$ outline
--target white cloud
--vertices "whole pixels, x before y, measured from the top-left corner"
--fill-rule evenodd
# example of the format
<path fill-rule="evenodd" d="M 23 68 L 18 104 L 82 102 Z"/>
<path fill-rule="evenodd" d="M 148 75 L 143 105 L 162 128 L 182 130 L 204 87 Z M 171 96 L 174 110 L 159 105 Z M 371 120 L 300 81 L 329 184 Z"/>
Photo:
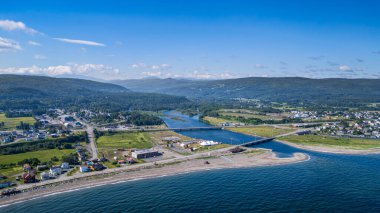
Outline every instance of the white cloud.
<path fill-rule="evenodd" d="M 90 74 L 96 72 L 94 73 L 109 74 L 116 74 L 120 73 L 120 70 L 103 64 L 75 64 L 71 66 L 73 67 L 73 68 L 77 75 L 78 74 Z"/>
<path fill-rule="evenodd" d="M 0 37 L 0 52 L 11 51 L 15 51 L 20 50 L 22 49 L 18 42 L 14 41 L 10 39 L 5 39 L 7 38 Z"/>
<path fill-rule="evenodd" d="M 41 44 L 37 42 L 33 41 L 28 41 L 28 44 L 32 46 L 41 46 Z"/>
<path fill-rule="evenodd" d="M 75 39 L 59 38 L 54 38 L 54 39 L 59 41 L 68 43 L 77 44 L 92 46 L 100 46 L 102 47 L 107 46 L 105 44 L 92 41 L 82 40 Z"/>
<path fill-rule="evenodd" d="M 35 57 L 34 58 L 38 60 L 43 60 L 48 58 L 44 55 L 38 54 L 37 54 L 33 56 Z"/>
<path fill-rule="evenodd" d="M 148 66 L 144 63 L 141 62 L 134 64 L 131 65 L 132 70 L 133 69 L 138 69 L 145 68 Z"/>
<path fill-rule="evenodd" d="M 353 70 L 350 66 L 346 65 L 341 65 L 340 67 L 339 65 L 339 70 L 344 71 L 348 71 L 346 72 L 353 71 Z"/>
<path fill-rule="evenodd" d="M 145 77 L 155 77 L 166 78 L 171 77 L 171 74 L 167 73 L 163 73 L 163 72 L 158 71 L 156 72 L 142 72 L 142 75 Z"/>
<path fill-rule="evenodd" d="M 10 20 L 0 20 L 0 29 L 7 31 L 22 31 L 26 33 L 32 34 L 36 34 L 39 33 L 38 31 L 32 28 L 27 27 L 23 22 L 16 21 Z"/>
<path fill-rule="evenodd" d="M 168 64 L 162 64 L 152 65 L 148 65 L 142 62 L 137 63 L 133 64 L 130 67 L 133 69 L 142 69 L 155 71 L 151 73 L 153 73 L 157 72 L 158 71 L 162 71 L 170 69 L 172 67 Z M 150 73 L 149 71 L 148 71 L 144 73 Z"/>
<path fill-rule="evenodd" d="M 151 68 L 153 70 L 165 70 L 170 68 L 171 66 L 167 64 L 162 64 L 158 65 L 152 65 Z"/>
<path fill-rule="evenodd" d="M 16 67 L 0 68 L 0 74 L 16 74 L 39 75 L 47 75 L 51 76 L 70 75 L 82 75 L 100 78 L 106 79 L 110 79 L 115 77 L 120 73 L 119 69 L 114 68 L 103 64 L 69 64 L 67 65 L 61 65 L 55 66 L 41 67 L 34 65 L 30 67 Z"/>
<path fill-rule="evenodd" d="M 169 78 L 179 78 L 198 79 L 206 80 L 225 79 L 229 79 L 238 77 L 240 77 L 236 75 L 228 72 L 216 73 L 207 73 L 196 71 L 191 72 L 193 73 L 181 74 L 174 74 L 169 72 L 159 71 L 151 71 L 147 72 L 143 72 L 141 73 L 143 77 L 150 77 Z"/>
<path fill-rule="evenodd" d="M 264 65 L 260 64 L 256 64 L 255 67 L 259 69 L 266 68 Z"/>

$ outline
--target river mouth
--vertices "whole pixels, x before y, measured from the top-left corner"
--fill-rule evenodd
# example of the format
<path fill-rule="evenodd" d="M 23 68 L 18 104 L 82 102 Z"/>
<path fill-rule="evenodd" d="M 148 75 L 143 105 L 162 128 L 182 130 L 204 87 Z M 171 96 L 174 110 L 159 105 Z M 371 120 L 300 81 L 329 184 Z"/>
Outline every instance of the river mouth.
<path fill-rule="evenodd" d="M 175 131 L 178 133 L 189 137 L 198 139 L 211 140 L 224 143 L 226 144 L 237 145 L 256 140 L 263 139 L 260 137 L 256 137 L 244 134 L 222 129 L 223 130 L 203 130 L 181 131 Z M 201 127 L 212 126 L 199 120 L 199 116 L 190 116 L 182 114 L 177 111 L 164 111 L 165 116 L 161 117 L 169 128 L 178 128 Z M 250 147 L 259 148 L 271 149 L 275 153 L 277 157 L 282 158 L 292 157 L 294 153 L 300 152 L 303 153 L 310 153 L 310 151 L 300 149 L 275 141 L 268 142 L 252 146 Z"/>

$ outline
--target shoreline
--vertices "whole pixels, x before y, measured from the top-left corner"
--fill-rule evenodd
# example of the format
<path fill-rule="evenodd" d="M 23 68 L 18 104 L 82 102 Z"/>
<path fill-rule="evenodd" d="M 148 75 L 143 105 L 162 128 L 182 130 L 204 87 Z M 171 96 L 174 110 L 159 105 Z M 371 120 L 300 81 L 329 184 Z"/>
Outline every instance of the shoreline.
<path fill-rule="evenodd" d="M 294 153 L 292 157 L 286 158 L 279 158 L 271 151 L 266 151 L 263 153 L 243 152 L 243 153 L 216 156 L 212 156 L 208 158 L 197 158 L 165 165 L 166 164 L 158 164 L 157 166 L 150 168 L 143 168 L 135 170 L 131 170 L 127 167 L 117 172 L 109 172 L 110 176 L 98 176 L 95 174 L 86 178 L 72 181 L 68 183 L 64 181 L 60 181 L 56 182 L 56 185 L 48 186 L 41 185 L 41 188 L 6 197 L 0 198 L 0 208 L 15 204 L 52 196 L 70 192 L 113 184 L 117 184 L 129 182 L 163 177 L 180 175 L 197 172 L 227 169 L 250 168 L 256 167 L 273 166 L 286 165 L 296 163 L 305 162 L 311 159 L 309 155 L 302 153 Z M 206 160 L 211 164 L 204 164 Z"/>
<path fill-rule="evenodd" d="M 292 142 L 286 141 L 276 138 L 273 141 L 279 142 L 292 147 L 309 151 L 319 152 L 324 153 L 337 154 L 358 155 L 380 154 L 380 148 L 364 149 L 356 149 L 340 147 L 334 147 L 326 146 L 320 145 L 322 146 L 309 145 L 299 144 Z M 240 132 L 234 131 L 230 129 L 226 129 L 227 131 L 231 131 L 237 133 L 244 134 L 250 136 L 262 138 L 266 137 L 252 134 L 247 134 Z"/>
<path fill-rule="evenodd" d="M 309 145 L 299 144 L 287 141 L 281 140 L 277 139 L 273 140 L 293 147 L 310 151 L 325 153 L 336 154 L 358 155 L 360 155 L 380 154 L 380 148 L 366 149 L 354 149 L 339 147 L 319 146 Z"/>

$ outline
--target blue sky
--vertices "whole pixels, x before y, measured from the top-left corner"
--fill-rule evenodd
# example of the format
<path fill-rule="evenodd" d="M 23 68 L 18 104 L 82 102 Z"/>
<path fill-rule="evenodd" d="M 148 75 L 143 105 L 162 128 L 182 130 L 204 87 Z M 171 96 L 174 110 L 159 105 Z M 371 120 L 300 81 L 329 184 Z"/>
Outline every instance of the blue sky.
<path fill-rule="evenodd" d="M 380 3 L 376 1 L 241 1 L 197 1 L 145 1 L 141 0 L 129 1 L 71 1 L 28 1 L 2 0 L 0 10 L 0 73 L 32 74 L 58 76 L 88 76 L 104 80 L 149 77 L 179 77 L 205 79 L 228 78 L 255 76 L 297 76 L 315 78 L 340 77 L 353 78 L 380 78 Z"/>

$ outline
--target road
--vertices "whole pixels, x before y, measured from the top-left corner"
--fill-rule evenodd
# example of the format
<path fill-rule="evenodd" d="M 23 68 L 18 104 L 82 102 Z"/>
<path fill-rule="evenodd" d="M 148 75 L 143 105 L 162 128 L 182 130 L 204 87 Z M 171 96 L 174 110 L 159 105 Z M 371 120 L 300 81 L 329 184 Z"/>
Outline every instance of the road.
<path fill-rule="evenodd" d="M 133 171 L 131 170 L 150 168 L 148 167 L 156 166 L 160 164 L 162 165 L 180 162 L 212 156 L 217 157 L 222 157 L 225 152 L 229 152 L 229 150 L 238 146 L 233 146 L 219 149 L 206 152 L 197 153 L 187 156 L 182 156 L 175 158 L 166 159 L 149 162 L 127 166 L 123 166 L 118 168 L 107 169 L 102 171 L 97 171 L 86 173 L 78 173 L 73 176 L 63 176 L 57 179 L 53 179 L 32 184 L 25 184 L 17 186 L 17 189 L 22 190 L 29 189 L 46 185 L 50 184 L 61 183 L 67 181 L 74 180 L 80 178 L 88 177 L 98 175 L 108 174 L 118 172 Z"/>
<path fill-rule="evenodd" d="M 84 121 L 79 119 L 77 116 L 73 115 L 70 116 L 72 116 L 78 121 L 79 121 L 86 126 L 86 130 L 88 137 L 89 143 L 87 147 L 87 150 L 91 152 L 91 156 L 90 160 L 98 159 L 98 150 L 96 144 L 94 132 L 94 127 L 88 123 L 84 122 Z"/>
<path fill-rule="evenodd" d="M 89 149 L 92 155 L 92 158 L 90 160 L 98 159 L 98 152 L 95 140 L 94 129 L 93 127 L 87 124 L 86 131 L 88 136 L 89 142 L 89 148 L 91 149 Z"/>

